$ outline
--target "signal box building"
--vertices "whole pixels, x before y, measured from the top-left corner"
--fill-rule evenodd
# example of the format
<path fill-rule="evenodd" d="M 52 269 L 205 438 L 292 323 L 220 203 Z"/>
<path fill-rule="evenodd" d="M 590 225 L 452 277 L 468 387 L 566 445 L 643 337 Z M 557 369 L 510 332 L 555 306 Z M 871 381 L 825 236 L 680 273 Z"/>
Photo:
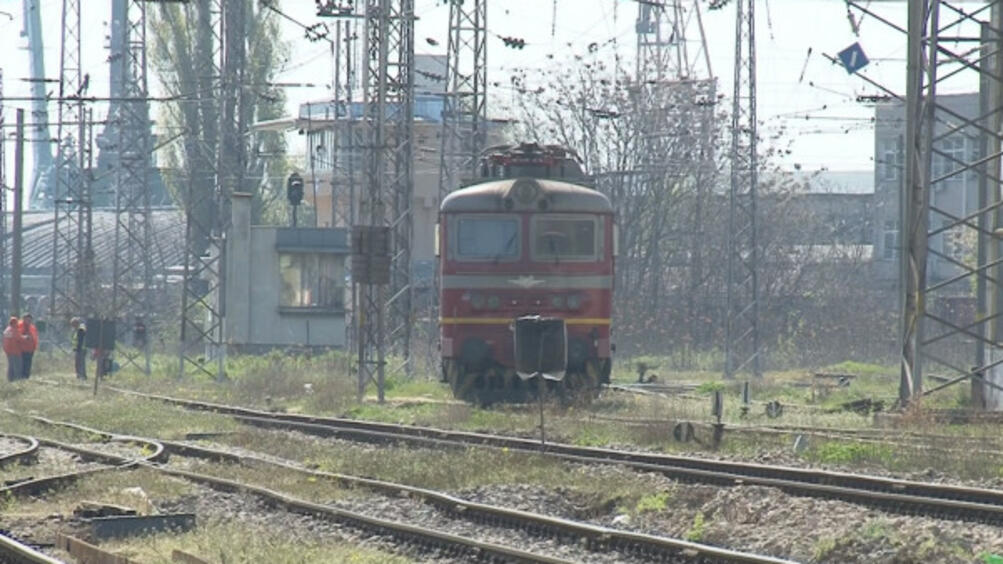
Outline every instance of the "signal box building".
<path fill-rule="evenodd" d="M 341 228 L 291 228 L 251 225 L 251 195 L 238 193 L 232 196 L 232 227 L 227 237 L 224 337 L 229 352 L 258 353 L 273 349 L 290 347 L 314 349 L 340 348 L 345 346 L 346 261 L 349 254 L 348 230 Z"/>

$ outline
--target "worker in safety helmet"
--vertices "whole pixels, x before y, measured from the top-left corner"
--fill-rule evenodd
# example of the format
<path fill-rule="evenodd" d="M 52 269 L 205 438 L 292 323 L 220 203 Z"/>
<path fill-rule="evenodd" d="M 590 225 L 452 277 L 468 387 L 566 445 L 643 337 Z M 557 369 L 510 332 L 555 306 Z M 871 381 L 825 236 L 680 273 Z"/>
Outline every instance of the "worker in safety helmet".
<path fill-rule="evenodd" d="M 75 373 L 77 378 L 83 380 L 87 380 L 86 369 L 86 350 L 85 346 L 86 328 L 82 320 L 77 317 L 73 317 L 70 322 L 71 330 L 71 343 L 74 356 L 74 363 Z"/>
<path fill-rule="evenodd" d="M 22 352 L 22 379 L 28 379 L 31 372 L 33 356 L 38 347 L 39 340 L 37 327 L 33 323 L 33 318 L 31 314 L 26 313 L 22 317 L 19 327 L 24 338 Z"/>
<path fill-rule="evenodd" d="M 2 344 L 3 350 L 6 356 L 8 367 L 7 374 L 8 381 L 14 381 L 20 379 L 23 373 L 22 360 L 22 351 L 24 339 L 19 329 L 19 321 L 16 316 L 12 316 L 9 320 L 8 326 L 3 330 Z"/>

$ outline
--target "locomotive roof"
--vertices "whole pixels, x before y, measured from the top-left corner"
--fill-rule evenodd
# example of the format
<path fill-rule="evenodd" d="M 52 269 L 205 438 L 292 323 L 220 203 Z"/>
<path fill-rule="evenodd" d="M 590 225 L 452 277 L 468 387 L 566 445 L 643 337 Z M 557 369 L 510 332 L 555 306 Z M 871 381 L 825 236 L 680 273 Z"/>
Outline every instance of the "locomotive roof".
<path fill-rule="evenodd" d="M 547 199 L 547 211 L 560 212 L 612 213 L 613 209 L 607 197 L 594 189 L 562 181 L 531 178 L 520 178 L 488 181 L 458 190 L 448 195 L 442 202 L 441 212 L 494 212 L 511 211 L 515 202 L 514 210 L 528 209 L 517 191 L 527 187 L 536 189 L 538 199 Z M 541 209 L 533 206 L 534 210 Z"/>

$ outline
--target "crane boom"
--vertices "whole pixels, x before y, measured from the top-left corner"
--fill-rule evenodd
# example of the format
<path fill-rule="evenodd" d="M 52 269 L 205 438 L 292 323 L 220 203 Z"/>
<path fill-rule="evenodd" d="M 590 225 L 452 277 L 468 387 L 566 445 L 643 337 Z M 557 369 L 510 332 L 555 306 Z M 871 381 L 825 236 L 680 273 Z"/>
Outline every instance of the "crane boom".
<path fill-rule="evenodd" d="M 45 72 L 40 0 L 23 0 L 24 24 L 22 36 L 27 38 L 30 61 L 30 78 L 32 85 L 32 121 L 33 172 L 26 201 L 34 204 L 41 184 L 53 166 L 53 157 L 49 124 L 48 107 L 45 85 Z"/>

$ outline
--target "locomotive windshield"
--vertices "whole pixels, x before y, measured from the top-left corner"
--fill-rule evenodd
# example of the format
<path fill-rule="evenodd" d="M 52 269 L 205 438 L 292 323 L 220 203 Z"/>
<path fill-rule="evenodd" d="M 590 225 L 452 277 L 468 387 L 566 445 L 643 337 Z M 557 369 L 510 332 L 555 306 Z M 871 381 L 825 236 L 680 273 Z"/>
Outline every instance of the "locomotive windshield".
<path fill-rule="evenodd" d="M 491 260 L 514 259 L 518 257 L 520 248 L 519 235 L 519 222 L 517 218 L 468 217 L 459 219 L 456 240 L 457 257 L 462 260 Z"/>
<path fill-rule="evenodd" d="M 598 232 L 596 219 L 592 217 L 584 217 L 566 218 L 550 216 L 542 216 L 533 219 L 533 259 L 538 260 L 572 260 L 576 261 L 593 260 L 598 257 L 597 249 L 599 245 Z"/>

